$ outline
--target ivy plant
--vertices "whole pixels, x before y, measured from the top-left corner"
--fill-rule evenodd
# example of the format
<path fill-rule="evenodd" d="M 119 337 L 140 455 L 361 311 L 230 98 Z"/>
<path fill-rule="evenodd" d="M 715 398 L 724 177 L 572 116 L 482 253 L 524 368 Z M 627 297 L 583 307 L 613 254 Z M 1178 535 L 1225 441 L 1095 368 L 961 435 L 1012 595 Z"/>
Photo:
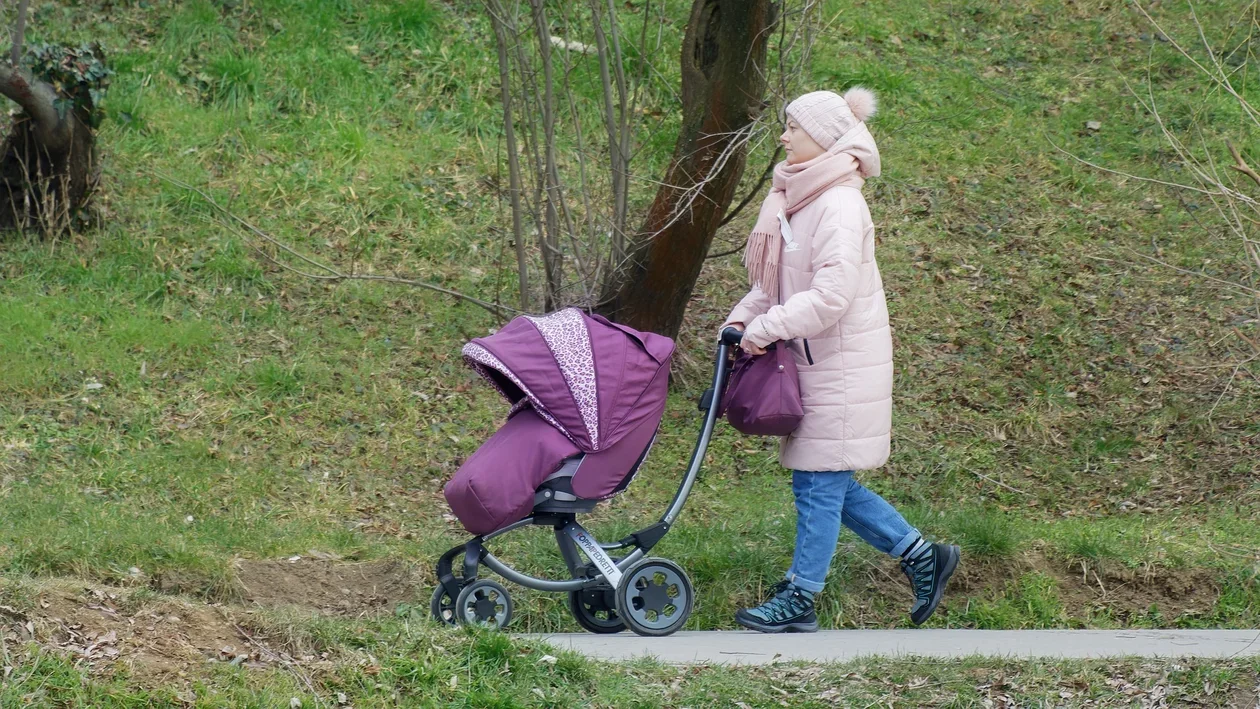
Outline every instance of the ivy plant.
<path fill-rule="evenodd" d="M 35 44 L 29 48 L 24 61 L 34 77 L 51 85 L 59 96 L 53 103 L 63 121 L 69 111 L 74 110 L 81 120 L 94 129 L 98 127 L 104 118 L 104 111 L 101 105 L 114 72 L 106 66 L 103 51 L 98 43 L 92 42 L 73 47 L 50 43 Z"/>

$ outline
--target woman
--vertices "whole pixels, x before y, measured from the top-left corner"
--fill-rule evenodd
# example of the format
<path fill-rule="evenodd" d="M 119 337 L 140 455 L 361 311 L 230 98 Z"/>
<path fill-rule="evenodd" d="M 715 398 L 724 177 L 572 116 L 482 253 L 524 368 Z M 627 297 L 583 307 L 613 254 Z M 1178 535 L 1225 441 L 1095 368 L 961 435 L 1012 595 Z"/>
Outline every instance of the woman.
<path fill-rule="evenodd" d="M 875 112 L 875 97 L 868 89 L 852 88 L 843 97 L 828 91 L 811 92 L 793 101 L 786 109 L 787 127 L 781 138 L 787 159 L 775 167 L 773 183 L 748 242 L 745 259 L 753 289 L 735 307 L 724 326 L 744 330 L 741 347 L 751 355 L 764 354 L 766 346 L 778 341 L 791 348 L 797 360 L 805 415 L 797 431 L 781 440 L 780 463 L 793 471 L 793 488 L 798 516 L 796 547 L 791 567 L 763 605 L 737 611 L 736 621 L 744 627 L 764 632 L 817 631 L 814 597 L 823 589 L 842 524 L 881 551 L 899 559 L 916 597 L 910 615 L 916 626 L 930 618 L 960 557 L 958 547 L 928 542 L 889 503 L 854 480 L 854 471 L 878 468 L 889 458 L 891 425 L 892 341 L 882 283 L 874 255 L 874 226 L 861 190 L 865 179 L 879 175 L 881 158 L 864 121 Z"/>

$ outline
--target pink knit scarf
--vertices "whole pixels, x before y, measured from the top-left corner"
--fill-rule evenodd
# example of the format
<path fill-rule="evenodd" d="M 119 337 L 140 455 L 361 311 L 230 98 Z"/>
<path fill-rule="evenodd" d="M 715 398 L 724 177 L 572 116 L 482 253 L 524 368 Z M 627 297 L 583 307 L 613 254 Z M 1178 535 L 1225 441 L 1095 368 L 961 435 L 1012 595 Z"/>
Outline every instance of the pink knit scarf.
<path fill-rule="evenodd" d="M 774 298 L 779 298 L 780 257 L 783 246 L 783 238 L 778 215 L 781 210 L 788 218 L 832 187 L 839 185 L 861 186 L 864 181 L 861 174 L 859 160 L 847 152 L 829 151 L 807 162 L 791 165 L 784 161 L 776 165 L 773 172 L 772 187 L 762 205 L 758 219 L 748 239 L 743 263 L 748 269 L 750 284 L 760 287 L 762 291 Z M 832 149 L 845 147 L 838 141 Z"/>

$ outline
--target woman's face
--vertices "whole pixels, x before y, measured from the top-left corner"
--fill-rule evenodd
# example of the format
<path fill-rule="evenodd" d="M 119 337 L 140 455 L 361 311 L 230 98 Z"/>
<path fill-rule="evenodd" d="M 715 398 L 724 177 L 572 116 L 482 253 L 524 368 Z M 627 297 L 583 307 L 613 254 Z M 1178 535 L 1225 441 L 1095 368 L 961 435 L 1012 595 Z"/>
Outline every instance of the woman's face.
<path fill-rule="evenodd" d="M 806 162 L 817 157 L 825 152 L 793 118 L 789 117 L 786 126 L 785 132 L 779 137 L 784 146 L 786 153 L 786 163 L 795 164 Z"/>

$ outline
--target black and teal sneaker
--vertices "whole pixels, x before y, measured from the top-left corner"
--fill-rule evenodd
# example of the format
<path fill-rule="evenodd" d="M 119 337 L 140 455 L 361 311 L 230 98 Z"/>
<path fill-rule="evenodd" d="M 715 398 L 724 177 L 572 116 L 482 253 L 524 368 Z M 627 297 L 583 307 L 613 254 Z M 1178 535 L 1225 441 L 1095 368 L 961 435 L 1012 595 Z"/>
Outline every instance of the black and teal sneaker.
<path fill-rule="evenodd" d="M 917 626 L 928 620 L 937 608 L 947 584 L 960 561 L 960 548 L 954 545 L 932 544 L 925 545 L 923 550 L 914 557 L 902 558 L 901 569 L 909 579 L 915 598 L 915 602 L 910 613 L 912 622 Z"/>
<path fill-rule="evenodd" d="M 736 622 L 746 628 L 766 633 L 795 632 L 814 632 L 818 630 L 813 593 L 798 588 L 785 580 L 770 589 L 770 598 L 760 606 L 750 609 L 739 609 L 736 613 Z"/>

